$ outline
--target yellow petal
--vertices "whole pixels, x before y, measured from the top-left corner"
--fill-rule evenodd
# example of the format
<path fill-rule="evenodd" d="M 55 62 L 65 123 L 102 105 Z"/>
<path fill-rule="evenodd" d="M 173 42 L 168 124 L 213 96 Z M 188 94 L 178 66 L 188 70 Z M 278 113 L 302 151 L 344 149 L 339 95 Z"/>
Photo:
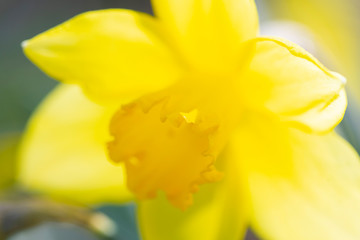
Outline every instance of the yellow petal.
<path fill-rule="evenodd" d="M 307 131 L 325 132 L 331 130 L 341 121 L 347 105 L 346 95 L 344 90 L 345 78 L 338 74 L 328 70 L 307 52 L 296 45 L 282 39 L 268 38 L 257 38 L 249 44 L 254 46 L 254 54 L 248 70 L 244 72 L 239 81 L 241 86 L 243 100 L 250 108 L 257 109 L 263 108 L 274 113 L 283 121 L 302 128 Z"/>
<path fill-rule="evenodd" d="M 161 26 L 153 17 L 128 10 L 116 10 L 112 9 L 84 13 L 23 43 L 25 53 L 35 64 L 52 77 L 63 82 L 79 84 L 90 97 L 101 102 L 108 100 L 121 99 L 125 96 L 138 97 L 145 93 L 161 89 L 176 80 L 179 70 L 174 57 L 164 42 L 161 37 Z"/>
<path fill-rule="evenodd" d="M 175 45 L 191 67 L 207 72 L 211 71 L 216 72 L 234 68 L 240 55 L 241 43 L 256 36 L 258 31 L 258 17 L 254 0 L 156 0 L 152 0 L 154 8 L 155 14 L 167 27 L 169 34 L 173 39 Z"/>
<path fill-rule="evenodd" d="M 239 191 L 238 182 L 236 178 L 234 165 L 231 165 L 223 170 L 227 173 L 222 181 L 209 185 L 203 187 L 195 196 L 194 205 L 189 208 L 185 211 L 181 211 L 173 207 L 169 203 L 163 196 L 159 196 L 156 200 L 142 201 L 138 204 L 138 217 L 140 224 L 141 233 L 144 240 L 217 240 L 221 239 L 232 240 L 242 239 L 246 229 L 246 214 L 242 204 L 242 198 Z M 223 158 L 218 162 L 223 162 Z"/>
<path fill-rule="evenodd" d="M 329 240 L 348 239 L 360 239 L 360 161 L 359 157 L 352 147 L 344 140 L 333 132 L 323 136 L 311 135 L 295 129 L 285 128 L 270 122 L 252 120 L 243 126 L 238 133 L 235 142 L 238 154 L 237 159 L 242 162 L 242 170 L 241 174 L 248 187 L 248 197 L 250 204 L 252 226 L 259 235 L 265 239 L 288 240 L 314 240 L 325 239 Z"/>
<path fill-rule="evenodd" d="M 360 32 L 354 29 L 358 29 L 358 9 L 353 1 L 348 0 L 344 1 L 334 0 L 330 0 L 326 1 L 326 6 L 323 1 L 305 0 L 280 0 L 268 7 L 274 7 L 278 18 L 292 20 L 305 25 L 313 32 L 316 42 L 320 48 L 318 52 L 324 60 L 337 67 L 339 71 L 347 75 L 351 87 L 348 91 L 353 92 L 353 97 L 360 101 L 360 81 L 358 81 L 360 74 L 358 64 L 360 60 L 358 40 L 360 36 Z"/>
<path fill-rule="evenodd" d="M 105 151 L 105 143 L 109 140 L 108 125 L 114 109 L 101 107 L 89 101 L 81 92 L 80 88 L 76 86 L 62 85 L 49 95 L 31 119 L 20 149 L 19 164 L 19 179 L 22 184 L 29 188 L 63 198 L 89 204 L 104 202 L 119 202 L 129 200 L 131 196 L 125 185 L 125 173 L 122 166 L 114 166 L 107 159 Z"/>

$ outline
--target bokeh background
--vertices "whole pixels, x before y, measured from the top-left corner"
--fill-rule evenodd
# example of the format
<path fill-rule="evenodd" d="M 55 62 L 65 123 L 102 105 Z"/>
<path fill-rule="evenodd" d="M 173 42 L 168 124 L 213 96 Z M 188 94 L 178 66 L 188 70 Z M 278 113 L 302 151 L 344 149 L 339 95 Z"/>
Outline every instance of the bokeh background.
<path fill-rule="evenodd" d="M 20 47 L 21 42 L 60 23 L 84 11 L 108 8 L 128 8 L 153 14 L 149 0 L 0 0 L 0 233 L 0 239 L 22 240 L 63 239 L 71 240 L 92 239 L 108 239 L 135 240 L 139 239 L 133 205 L 119 206 L 110 205 L 99 206 L 92 210 L 80 207 L 73 211 L 71 206 L 38 198 L 17 188 L 14 178 L 16 169 L 15 152 L 20 137 L 26 126 L 27 121 L 38 104 L 57 83 L 45 75 L 25 58 Z M 337 130 L 359 151 L 360 147 L 360 66 L 360 16 L 360 1 L 356 0 L 258 0 L 257 4 L 261 22 L 261 34 L 283 36 L 301 45 L 316 56 L 328 67 L 345 75 L 348 80 L 349 107 L 343 121 Z M 257 239 L 250 230 L 246 239 Z M 75 213 L 65 217 L 59 211 L 64 211 Z"/>

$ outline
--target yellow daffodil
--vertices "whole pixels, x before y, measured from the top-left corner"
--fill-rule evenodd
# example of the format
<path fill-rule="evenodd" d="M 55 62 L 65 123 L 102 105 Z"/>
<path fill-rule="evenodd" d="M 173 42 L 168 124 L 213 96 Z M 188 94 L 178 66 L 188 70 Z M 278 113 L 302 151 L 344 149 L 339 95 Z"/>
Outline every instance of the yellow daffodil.
<path fill-rule="evenodd" d="M 341 121 L 346 107 L 343 76 L 328 70 L 303 49 L 283 39 L 257 36 L 258 20 L 255 4 L 250 0 L 153 0 L 155 17 L 129 10 L 113 9 L 84 13 L 24 43 L 24 51 L 29 58 L 49 75 L 63 82 L 76 85 L 61 85 L 46 99 L 31 121 L 22 146 L 19 178 L 25 185 L 51 194 L 89 203 L 126 200 L 132 198 L 124 183 L 138 200 L 138 217 L 143 238 L 156 240 L 241 239 L 248 224 L 263 238 L 281 240 L 360 239 L 360 168 L 358 156 L 352 148 L 331 130 Z M 107 152 L 111 161 L 119 164 L 113 167 L 106 159 Z"/>

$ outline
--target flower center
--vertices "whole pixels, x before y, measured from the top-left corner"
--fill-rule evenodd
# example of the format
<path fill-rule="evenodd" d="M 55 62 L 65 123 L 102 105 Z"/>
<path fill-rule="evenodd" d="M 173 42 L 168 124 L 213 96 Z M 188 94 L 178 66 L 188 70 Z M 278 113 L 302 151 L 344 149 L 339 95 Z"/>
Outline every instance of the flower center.
<path fill-rule="evenodd" d="M 194 88 L 186 89 L 176 87 L 144 97 L 120 109 L 113 118 L 110 127 L 111 134 L 114 136 L 114 140 L 108 144 L 109 151 L 111 159 L 116 162 L 124 162 L 127 170 L 129 189 L 135 193 L 139 199 L 143 199 L 155 197 L 158 190 L 164 191 L 169 201 L 178 208 L 185 209 L 192 204 L 192 194 L 198 190 L 199 185 L 219 180 L 222 174 L 218 172 L 214 166 L 214 162 L 226 143 L 227 137 L 227 127 L 223 120 L 224 115 L 213 109 L 210 112 L 211 106 L 215 107 L 220 106 L 218 101 L 209 105 L 209 96 L 205 97 L 203 93 Z"/>

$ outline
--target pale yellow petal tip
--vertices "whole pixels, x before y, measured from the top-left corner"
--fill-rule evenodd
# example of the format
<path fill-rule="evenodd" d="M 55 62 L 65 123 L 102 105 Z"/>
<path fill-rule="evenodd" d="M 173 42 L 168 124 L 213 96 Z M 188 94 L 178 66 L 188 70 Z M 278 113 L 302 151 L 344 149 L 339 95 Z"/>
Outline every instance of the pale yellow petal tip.
<path fill-rule="evenodd" d="M 26 48 L 28 46 L 29 40 L 25 40 L 21 42 L 21 46 L 22 48 Z"/>
<path fill-rule="evenodd" d="M 345 77 L 342 75 L 336 72 L 331 72 L 334 76 L 340 80 L 344 85 L 348 82 L 347 81 L 346 77 Z"/>
<path fill-rule="evenodd" d="M 100 233 L 106 236 L 112 237 L 113 236 L 117 233 L 117 229 L 116 225 L 113 221 L 103 214 L 99 213 L 97 213 L 93 215 L 90 220 L 90 224 L 93 228 L 94 229 Z"/>

